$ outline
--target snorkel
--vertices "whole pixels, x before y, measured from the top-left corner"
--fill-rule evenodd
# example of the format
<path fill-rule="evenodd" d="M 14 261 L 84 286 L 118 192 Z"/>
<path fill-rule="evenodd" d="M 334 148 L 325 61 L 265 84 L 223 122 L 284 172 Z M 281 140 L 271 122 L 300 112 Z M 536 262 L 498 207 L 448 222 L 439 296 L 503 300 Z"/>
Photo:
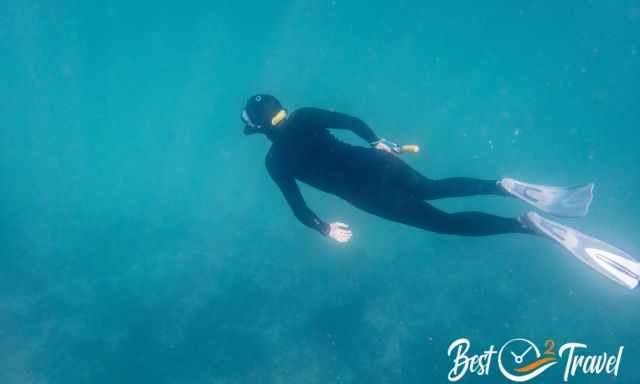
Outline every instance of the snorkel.
<path fill-rule="evenodd" d="M 281 109 L 271 120 L 271 124 L 272 126 L 276 126 L 284 120 L 287 116 L 287 112 L 285 109 Z"/>
<path fill-rule="evenodd" d="M 245 135 L 249 135 L 257 133 L 261 133 L 268 134 L 268 128 L 276 127 L 284 121 L 287 117 L 287 110 L 283 108 L 279 101 L 274 96 L 266 95 L 256 95 L 252 97 L 247 101 L 246 106 L 242 112 L 240 118 L 245 124 L 243 131 Z"/>

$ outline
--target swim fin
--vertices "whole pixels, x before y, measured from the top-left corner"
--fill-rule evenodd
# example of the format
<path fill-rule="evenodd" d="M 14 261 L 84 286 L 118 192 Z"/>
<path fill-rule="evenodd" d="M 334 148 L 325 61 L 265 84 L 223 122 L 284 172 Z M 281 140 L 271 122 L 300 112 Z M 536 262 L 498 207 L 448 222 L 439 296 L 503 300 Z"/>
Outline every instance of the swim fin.
<path fill-rule="evenodd" d="M 594 183 L 572 187 L 559 187 L 539 185 L 526 183 L 510 178 L 503 178 L 499 182 L 503 189 L 512 195 L 532 205 L 545 212 L 558 216 L 571 217 L 587 215 L 593 196 Z"/>
<path fill-rule="evenodd" d="M 599 240 L 586 235 L 576 230 L 544 218 L 534 212 L 529 212 L 523 219 L 525 224 L 540 234 L 545 236 L 556 242 L 567 250 L 574 256 L 605 276 L 619 284 L 633 290 L 638 285 L 640 278 L 640 263 L 621 250 Z"/>

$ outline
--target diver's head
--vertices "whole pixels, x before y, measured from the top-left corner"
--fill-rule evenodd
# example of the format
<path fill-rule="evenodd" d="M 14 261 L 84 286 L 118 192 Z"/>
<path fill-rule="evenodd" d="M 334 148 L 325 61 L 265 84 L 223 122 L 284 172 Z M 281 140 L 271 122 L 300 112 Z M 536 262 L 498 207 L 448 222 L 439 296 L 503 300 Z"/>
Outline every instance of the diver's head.
<path fill-rule="evenodd" d="M 265 94 L 253 95 L 248 101 L 241 115 L 241 119 L 245 123 L 244 132 L 246 135 L 257 133 L 268 133 L 268 130 L 280 124 L 287 117 L 287 112 L 282 106 L 278 100 L 273 96 Z"/>

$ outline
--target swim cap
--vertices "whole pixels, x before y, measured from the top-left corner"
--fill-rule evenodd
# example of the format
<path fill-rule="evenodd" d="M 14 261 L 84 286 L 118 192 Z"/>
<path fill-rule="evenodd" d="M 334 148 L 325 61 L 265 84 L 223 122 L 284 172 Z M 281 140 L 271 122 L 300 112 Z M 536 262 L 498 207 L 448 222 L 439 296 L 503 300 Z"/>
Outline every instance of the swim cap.
<path fill-rule="evenodd" d="M 282 111 L 284 110 L 281 104 L 274 96 L 266 94 L 258 94 L 260 95 L 255 95 L 248 99 L 244 110 L 242 111 L 241 118 L 245 125 L 244 133 L 247 134 L 255 133 L 264 128 L 272 125 L 272 119 Z"/>

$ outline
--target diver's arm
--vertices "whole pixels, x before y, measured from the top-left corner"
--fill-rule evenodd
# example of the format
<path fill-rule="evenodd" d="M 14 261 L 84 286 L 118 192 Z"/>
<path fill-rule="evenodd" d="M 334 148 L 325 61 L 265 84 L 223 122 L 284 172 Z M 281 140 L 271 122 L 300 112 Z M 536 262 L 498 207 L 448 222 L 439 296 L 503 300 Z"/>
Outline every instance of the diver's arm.
<path fill-rule="evenodd" d="M 330 225 L 324 222 L 309 208 L 305 202 L 298 186 L 294 178 L 282 171 L 274 161 L 272 157 L 268 155 L 266 163 L 267 169 L 271 177 L 281 190 L 288 204 L 299 221 L 310 228 L 314 229 L 325 235 L 329 235 L 331 229 Z"/>
<path fill-rule="evenodd" d="M 368 125 L 358 118 L 341 113 L 315 108 L 305 108 L 301 110 L 308 116 L 308 118 L 321 126 L 327 128 L 350 130 L 364 140 L 373 145 L 380 139 Z"/>
<path fill-rule="evenodd" d="M 346 243 L 351 239 L 352 233 L 348 225 L 340 222 L 335 222 L 328 224 L 319 219 L 307 206 L 301 194 L 298 186 L 294 178 L 281 170 L 274 161 L 272 157 L 268 154 L 266 164 L 270 175 L 279 187 L 297 219 L 302 223 L 310 228 L 314 229 L 340 243 Z"/>

